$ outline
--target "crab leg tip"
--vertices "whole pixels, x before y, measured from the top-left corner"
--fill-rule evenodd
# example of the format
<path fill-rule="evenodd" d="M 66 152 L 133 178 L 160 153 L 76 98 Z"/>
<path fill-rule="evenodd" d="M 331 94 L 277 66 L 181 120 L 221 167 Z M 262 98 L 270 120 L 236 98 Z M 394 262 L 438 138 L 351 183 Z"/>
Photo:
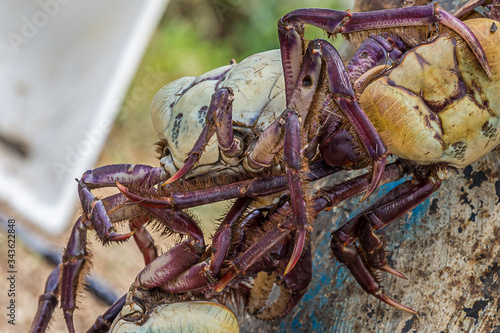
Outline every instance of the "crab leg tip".
<path fill-rule="evenodd" d="M 163 185 L 171 184 L 172 183 L 184 176 L 193 166 L 196 162 L 197 158 L 193 155 L 187 159 L 182 167 L 171 177 L 162 184 Z"/>
<path fill-rule="evenodd" d="M 124 194 L 125 194 L 129 192 L 128 188 L 117 181 L 116 180 L 115 184 L 119 191 L 123 193 Z"/>
<path fill-rule="evenodd" d="M 371 182 L 367 190 L 361 199 L 361 202 L 368 198 L 375 190 L 379 185 L 384 173 L 386 162 L 386 158 L 385 156 L 378 160 L 374 161 L 373 168 L 373 173 Z"/>
<path fill-rule="evenodd" d="M 64 311 L 64 319 L 69 332 L 71 333 L 75 333 L 75 331 L 73 321 L 73 315 L 72 311 Z"/>
<path fill-rule="evenodd" d="M 412 309 L 397 302 L 388 296 L 381 292 L 378 293 L 374 295 L 374 296 L 385 303 L 394 307 L 400 310 L 402 310 L 413 314 L 418 315 L 418 312 Z"/>
<path fill-rule="evenodd" d="M 379 269 L 393 275 L 404 279 L 407 280 L 406 276 L 400 272 L 393 268 L 387 265 L 385 265 Z"/>
<path fill-rule="evenodd" d="M 297 237 L 292 254 L 286 267 L 284 273 L 284 275 L 288 274 L 293 268 L 301 257 L 305 242 L 306 234 L 306 230 L 305 228 L 301 228 Z"/>
<path fill-rule="evenodd" d="M 185 170 L 186 163 L 182 168 L 178 170 L 175 174 L 163 183 L 162 182 L 162 186 L 170 184 L 181 178 L 181 177 L 185 175 L 189 168 L 186 168 Z"/>
<path fill-rule="evenodd" d="M 118 234 L 114 232 L 111 232 L 108 236 L 108 241 L 112 241 L 117 242 L 128 240 L 134 233 L 136 231 L 131 231 L 131 232 L 124 234 Z"/>

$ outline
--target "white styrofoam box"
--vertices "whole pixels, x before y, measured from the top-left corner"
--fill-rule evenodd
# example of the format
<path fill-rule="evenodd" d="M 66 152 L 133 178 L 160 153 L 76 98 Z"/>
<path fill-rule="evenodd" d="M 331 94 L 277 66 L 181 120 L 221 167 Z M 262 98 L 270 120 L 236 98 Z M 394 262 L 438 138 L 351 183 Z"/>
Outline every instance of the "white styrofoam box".
<path fill-rule="evenodd" d="M 106 0 L 2 0 L 0 4 L 0 199 L 48 231 L 55 233 L 62 231 L 69 222 L 77 204 L 76 178 L 95 164 L 124 96 L 152 34 L 165 10 L 168 0 Z"/>

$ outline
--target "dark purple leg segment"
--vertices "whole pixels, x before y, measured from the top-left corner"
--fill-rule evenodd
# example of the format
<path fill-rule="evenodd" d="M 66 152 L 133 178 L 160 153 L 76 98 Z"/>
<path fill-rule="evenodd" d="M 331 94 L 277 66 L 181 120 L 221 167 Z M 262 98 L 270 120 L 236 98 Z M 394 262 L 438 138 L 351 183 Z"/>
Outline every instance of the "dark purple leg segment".
<path fill-rule="evenodd" d="M 154 240 L 143 225 L 149 221 L 149 217 L 145 216 L 137 217 L 130 219 L 129 223 L 130 229 L 134 232 L 133 237 L 139 249 L 143 255 L 146 266 L 152 261 L 158 257 L 158 253 L 157 249 L 154 244 Z"/>
<path fill-rule="evenodd" d="M 283 191 L 287 189 L 287 180 L 286 176 L 266 176 L 262 177 L 256 177 L 252 179 L 212 188 L 182 193 L 171 193 L 170 196 L 148 198 L 134 193 L 124 186 L 118 183 L 116 185 L 119 190 L 130 200 L 137 203 L 143 207 L 147 207 L 165 209 L 183 209 L 230 199 L 246 197 L 255 198 Z M 332 167 L 327 165 L 321 161 L 310 163 L 310 171 L 304 175 L 305 181 L 314 181 L 343 170 L 343 167 Z"/>
<path fill-rule="evenodd" d="M 366 193 L 365 197 L 369 196 L 377 186 L 385 165 L 386 148 L 372 123 L 356 101 L 355 94 L 350 81 L 348 73 L 339 54 L 331 44 L 323 40 L 316 40 L 311 42 L 307 52 L 316 54 L 320 56 L 326 68 L 329 90 L 338 106 L 352 126 L 371 159 L 374 161 L 374 171 L 372 185 Z M 332 10 L 312 9 L 301 9 L 288 14 L 279 21 L 278 26 L 287 98 L 287 105 L 295 105 L 292 97 L 297 98 L 295 92 L 299 74 L 294 68 L 302 63 L 303 55 L 298 50 L 302 47 L 302 23 L 311 23 L 330 32 L 335 32 L 325 28 L 320 22 L 327 17 L 333 21 L 335 26 L 339 25 L 342 20 L 350 17 L 349 13 Z M 308 109 L 298 111 L 300 115 Z"/>
<path fill-rule="evenodd" d="M 395 188 L 361 214 L 353 218 L 337 230 L 332 232 L 331 249 L 337 260 L 346 266 L 364 290 L 386 303 L 402 310 L 412 313 L 416 313 L 415 311 L 398 303 L 384 294 L 374 271 L 381 270 L 394 274 L 400 277 L 405 276 L 388 266 L 383 245 L 375 231 L 381 229 L 393 221 L 409 212 L 439 188 L 440 182 L 435 183 L 428 179 L 420 181 L 411 180 L 401 184 Z M 363 251 L 359 252 L 355 244 L 356 239 Z"/>
<path fill-rule="evenodd" d="M 218 292 L 222 291 L 240 272 L 244 272 L 264 256 L 264 254 L 272 248 L 280 241 L 286 237 L 290 232 L 291 222 L 289 221 L 280 227 L 277 227 L 266 234 L 246 251 L 237 258 L 231 261 L 230 262 L 231 267 L 224 275 L 215 286 L 214 290 Z"/>
<path fill-rule="evenodd" d="M 42 333 L 46 331 L 54 310 L 58 302 L 59 291 L 59 280 L 61 268 L 61 265 L 58 265 L 51 273 L 48 278 L 45 286 L 44 293 L 39 298 L 38 309 L 30 329 L 30 333 Z"/>
<path fill-rule="evenodd" d="M 104 333 L 108 332 L 110 328 L 112 323 L 121 310 L 125 304 L 127 295 L 125 294 L 120 298 L 102 315 L 100 315 L 92 326 L 86 333 Z"/>
<path fill-rule="evenodd" d="M 290 202 L 293 214 L 292 221 L 292 227 L 295 231 L 296 238 L 294 248 L 288 264 L 285 270 L 285 275 L 293 268 L 301 256 L 305 243 L 308 217 L 307 214 L 307 207 L 302 188 L 302 182 L 300 172 L 301 155 L 300 150 L 301 146 L 301 142 L 300 126 L 298 116 L 293 110 L 287 110 L 286 117 L 284 144 L 283 159 L 286 169 L 286 174 L 288 182 L 290 195 Z"/>
<path fill-rule="evenodd" d="M 297 65 L 296 73 L 294 68 L 288 68 L 294 72 L 289 75 L 297 75 L 293 80 L 289 79 L 285 76 L 285 85 L 287 97 L 286 102 L 287 109 L 283 112 L 282 116 L 277 119 L 266 128 L 260 136 L 252 151 L 249 155 L 248 162 L 251 167 L 257 169 L 270 166 L 275 155 L 283 146 L 284 134 L 285 130 L 284 125 L 286 121 L 288 109 L 296 111 L 301 118 L 305 119 L 312 102 L 318 86 L 322 64 L 320 54 L 315 50 L 314 46 L 311 42 L 305 53 L 300 52 L 300 57 L 293 63 Z"/>
<path fill-rule="evenodd" d="M 317 40 L 318 47 L 322 52 L 327 71 L 330 92 L 334 95 L 336 102 L 353 127 L 368 153 L 373 160 L 377 161 L 384 157 L 386 153 L 386 149 L 376 130 L 369 119 L 363 111 L 355 99 L 355 93 L 349 80 L 348 73 L 344 66 L 341 58 L 338 52 L 331 44 L 324 40 Z"/>
<path fill-rule="evenodd" d="M 213 237 L 212 242 L 212 253 L 210 263 L 210 271 L 212 275 L 216 275 L 219 271 L 224 261 L 227 258 L 229 249 L 233 240 L 233 232 L 232 228 L 249 206 L 252 200 L 251 198 L 245 197 L 237 199 L 219 227 Z"/>
<path fill-rule="evenodd" d="M 315 214 L 317 214 L 324 210 L 328 210 L 340 203 L 357 195 L 366 191 L 366 190 L 370 185 L 370 179 L 368 174 L 364 174 L 336 185 L 321 189 L 315 196 L 313 203 Z M 385 168 L 380 185 L 400 180 L 405 174 L 398 164 L 390 164 Z"/>
<path fill-rule="evenodd" d="M 75 332 L 73 324 L 73 313 L 76 307 L 76 296 L 79 282 L 81 279 L 82 275 L 85 275 L 85 265 L 89 259 L 86 247 L 87 239 L 87 228 L 83 219 L 80 217 L 75 224 L 72 230 L 68 244 L 62 259 L 61 286 L 61 305 L 68 330 L 71 333 Z"/>

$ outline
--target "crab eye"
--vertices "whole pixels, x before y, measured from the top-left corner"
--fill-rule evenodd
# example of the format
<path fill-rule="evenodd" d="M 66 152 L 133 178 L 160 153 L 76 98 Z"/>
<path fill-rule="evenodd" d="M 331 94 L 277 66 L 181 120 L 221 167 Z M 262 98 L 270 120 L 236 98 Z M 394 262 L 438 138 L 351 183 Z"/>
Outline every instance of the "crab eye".
<path fill-rule="evenodd" d="M 306 88 L 311 86 L 312 84 L 312 80 L 310 76 L 309 75 L 305 77 L 302 82 L 303 87 L 307 87 Z"/>
<path fill-rule="evenodd" d="M 366 52 L 361 53 L 360 57 L 364 59 L 368 58 L 369 55 L 368 52 L 364 51 Z"/>
<path fill-rule="evenodd" d="M 387 38 L 387 42 L 391 45 L 394 46 L 395 44 L 394 40 L 391 38 Z"/>
<path fill-rule="evenodd" d="M 168 146 L 164 146 L 161 154 L 161 157 L 169 156 L 170 155 L 170 151 Z"/>

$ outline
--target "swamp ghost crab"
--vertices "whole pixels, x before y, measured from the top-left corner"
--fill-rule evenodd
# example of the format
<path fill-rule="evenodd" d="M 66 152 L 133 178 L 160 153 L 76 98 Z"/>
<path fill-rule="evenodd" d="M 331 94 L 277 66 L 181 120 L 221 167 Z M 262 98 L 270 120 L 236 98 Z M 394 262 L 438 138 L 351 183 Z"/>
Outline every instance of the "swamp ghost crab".
<path fill-rule="evenodd" d="M 498 5 L 494 2 L 486 7 L 485 18 L 469 19 L 463 22 L 435 5 L 420 6 L 366 13 L 354 13 L 325 9 L 298 9 L 282 17 L 278 23 L 280 50 L 264 52 L 197 77 L 179 79 L 161 89 L 153 100 L 151 112 L 154 127 L 160 138 L 158 145 L 161 167 L 138 165 L 111 165 L 87 171 L 78 182 L 83 214 L 76 222 L 61 264 L 49 277 L 32 330 L 44 330 L 60 295 L 61 305 L 69 331 L 74 332 L 72 321 L 79 281 L 89 260 L 86 245 L 87 230 L 94 229 L 103 243 L 123 241 L 133 236 L 144 254 L 146 266 L 137 276 L 129 292 L 98 319 L 90 331 L 107 331 L 116 316 L 115 331 L 124 331 L 148 325 L 158 317 L 172 318 L 166 326 L 180 320 L 173 314 L 183 310 L 181 324 L 185 328 L 205 320 L 197 318 L 189 322 L 187 314 L 198 311 L 217 314 L 234 330 L 235 317 L 223 304 L 229 300 L 241 303 L 257 318 L 266 320 L 284 316 L 300 301 L 311 279 L 311 250 L 308 244 L 315 215 L 361 193 L 367 198 L 379 185 L 411 177 L 333 232 L 330 246 L 334 257 L 346 267 L 365 291 L 386 303 L 413 314 L 417 311 L 395 301 L 383 292 L 377 272 L 384 271 L 403 278 L 403 274 L 388 265 L 384 245 L 376 231 L 409 212 L 435 192 L 454 169 L 467 166 L 496 147 L 500 140 L 498 133 L 500 75 L 498 18 Z M 236 199 L 215 231 L 210 247 L 205 244 L 203 232 L 185 209 L 231 198 Z M 316 25 L 330 34 L 341 34 L 366 40 L 346 67 L 335 48 L 326 40 L 318 39 L 306 43 L 303 38 L 304 24 Z M 159 256 L 153 241 L 144 226 L 153 223 L 188 238 Z M 322 188 L 311 195 L 306 191 L 310 183 L 340 171 L 367 168 L 372 170 L 361 176 Z M 425 42 L 410 48 L 397 36 L 405 27 L 424 26 Z M 91 189 L 116 186 L 121 193 L 100 199 L 91 194 Z M 485 1 L 470 1 L 456 16 L 465 17 Z M 129 219 L 131 233 L 116 233 L 113 223 Z M 274 285 L 279 291 L 274 300 L 268 300 Z M 427 26 L 438 27 L 428 34 Z"/>

